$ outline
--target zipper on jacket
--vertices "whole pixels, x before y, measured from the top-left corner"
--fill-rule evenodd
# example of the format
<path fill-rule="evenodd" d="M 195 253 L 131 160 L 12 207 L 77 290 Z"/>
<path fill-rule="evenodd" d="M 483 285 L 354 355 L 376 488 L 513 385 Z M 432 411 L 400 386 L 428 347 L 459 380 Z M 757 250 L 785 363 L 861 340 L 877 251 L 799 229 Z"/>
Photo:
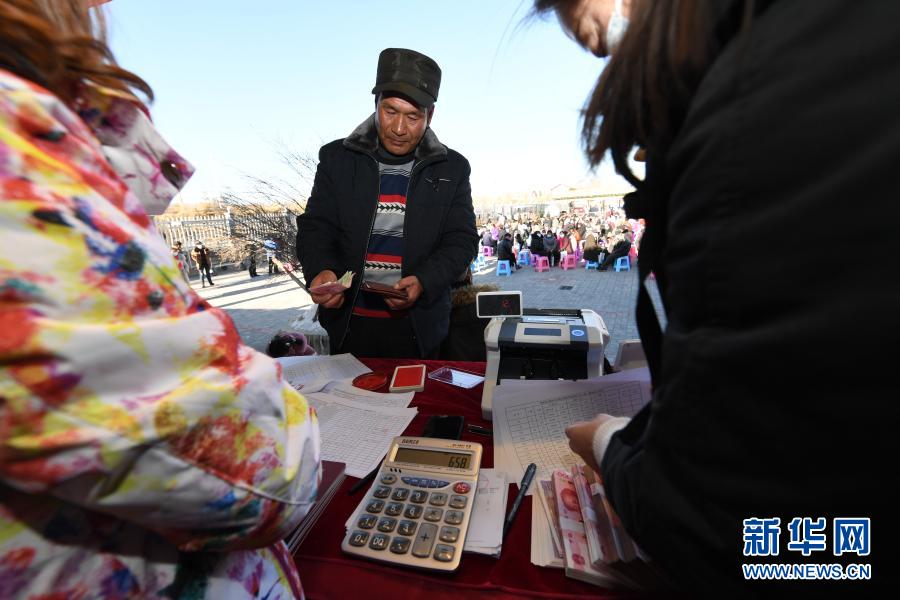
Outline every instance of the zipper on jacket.
<path fill-rule="evenodd" d="M 361 266 L 358 275 L 359 277 L 350 310 L 350 315 L 344 330 L 338 350 L 342 347 L 346 339 L 353 316 L 353 310 L 360 291 L 365 269 L 366 255 L 368 251 L 368 244 L 371 239 L 372 231 L 377 214 L 378 203 L 380 196 L 380 171 L 378 167 L 378 162 L 373 156 L 366 154 L 372 159 L 375 164 L 376 170 L 376 180 L 377 180 L 375 201 L 370 222 L 369 233 L 366 240 L 365 249 Z M 404 216 L 404 232 L 405 230 L 405 214 Z"/>
<path fill-rule="evenodd" d="M 423 160 L 419 164 L 415 164 L 411 172 L 407 192 L 407 207 L 413 190 L 415 182 L 414 177 L 425 167 L 440 161 L 436 159 L 432 158 Z M 416 345 L 420 352 L 420 355 L 424 355 L 413 316 L 413 312 L 411 309 L 409 312 L 410 325 L 414 335 Z M 406 236 L 406 224 L 409 210 L 405 210 L 403 224 L 404 240 Z M 404 256 L 406 253 L 406 243 L 404 243 Z M 403 264 L 406 264 L 405 255 L 403 258 Z M 404 276 L 401 269 L 401 278 Z"/>

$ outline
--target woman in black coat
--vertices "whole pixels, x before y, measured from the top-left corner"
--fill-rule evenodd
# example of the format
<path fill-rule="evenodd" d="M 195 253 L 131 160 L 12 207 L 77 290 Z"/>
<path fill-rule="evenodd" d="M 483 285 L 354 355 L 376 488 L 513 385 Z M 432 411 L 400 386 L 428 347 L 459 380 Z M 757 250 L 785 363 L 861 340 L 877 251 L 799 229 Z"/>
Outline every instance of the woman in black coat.
<path fill-rule="evenodd" d="M 544 250 L 543 237 L 542 233 L 538 231 L 534 231 L 531 235 L 530 246 L 530 251 L 533 256 L 544 256 Z"/>
<path fill-rule="evenodd" d="M 637 321 L 653 382 L 653 401 L 630 420 L 603 415 L 568 429 L 571 446 L 589 463 L 599 467 L 612 505 L 641 549 L 690 595 L 728 598 L 839 595 L 864 598 L 895 587 L 898 570 L 890 559 L 897 518 L 895 497 L 885 492 L 884 460 L 898 457 L 896 347 L 900 334 L 900 201 L 900 118 L 900 2 L 776 0 L 631 0 L 626 31 L 611 2 L 538 1 L 538 7 L 558 6 L 561 21 L 598 56 L 616 47 L 585 112 L 584 135 L 589 160 L 596 166 L 610 150 L 614 165 L 638 190 L 624 202 L 628 217 L 647 219 L 638 267 L 642 281 L 653 272 L 666 317 L 663 330 L 645 285 L 639 286 Z M 835 564 L 838 578 L 851 564 L 869 566 L 870 579 L 749 581 L 744 566 Z M 847 245 L 829 244 L 828 235 L 850 201 L 865 225 L 845 231 Z M 629 157 L 637 145 L 646 148 L 646 177 L 632 174 Z M 846 247 L 866 248 L 846 269 Z M 851 539 L 844 526 L 848 517 L 860 523 Z M 747 248 L 773 248 L 766 261 Z M 888 548 L 877 549 L 876 537 L 885 536 Z M 610 24 L 608 41 L 596 24 Z"/>

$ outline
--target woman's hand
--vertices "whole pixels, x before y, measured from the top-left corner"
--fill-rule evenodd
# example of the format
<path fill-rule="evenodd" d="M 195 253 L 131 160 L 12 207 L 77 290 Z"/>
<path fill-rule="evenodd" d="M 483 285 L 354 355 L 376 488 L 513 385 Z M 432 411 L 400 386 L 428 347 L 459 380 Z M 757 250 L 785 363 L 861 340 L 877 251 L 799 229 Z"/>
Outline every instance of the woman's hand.
<path fill-rule="evenodd" d="M 581 457 L 588 466 L 598 473 L 600 472 L 600 468 L 593 451 L 593 440 L 595 432 L 602 424 L 611 419 L 616 418 L 608 414 L 600 414 L 590 421 L 584 421 L 573 424 L 566 428 L 565 432 L 569 440 L 570 449 Z"/>

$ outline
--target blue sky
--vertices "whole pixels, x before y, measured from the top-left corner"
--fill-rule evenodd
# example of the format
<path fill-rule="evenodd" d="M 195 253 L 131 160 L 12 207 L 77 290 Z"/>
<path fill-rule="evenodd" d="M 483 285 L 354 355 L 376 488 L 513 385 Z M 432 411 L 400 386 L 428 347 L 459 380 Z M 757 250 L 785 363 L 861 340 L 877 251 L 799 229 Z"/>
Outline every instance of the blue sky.
<path fill-rule="evenodd" d="M 429 55 L 441 65 L 443 78 L 432 127 L 442 142 L 464 154 L 471 161 L 474 196 L 547 189 L 558 183 L 574 183 L 590 177 L 579 144 L 579 111 L 604 64 L 568 40 L 554 19 L 520 23 L 531 5 L 527 0 L 338 1 L 286 0 L 116 0 L 106 5 L 111 45 L 119 63 L 148 80 L 157 95 L 151 112 L 164 137 L 199 169 L 183 194 L 187 201 L 197 200 L 226 187 L 239 192 L 247 187 L 241 173 L 286 178 L 275 151 L 278 144 L 315 156 L 321 144 L 345 136 L 374 110 L 372 89 L 378 53 L 385 47 L 410 47 Z M 605 164 L 595 176 L 609 182 L 610 192 L 629 189 Z"/>

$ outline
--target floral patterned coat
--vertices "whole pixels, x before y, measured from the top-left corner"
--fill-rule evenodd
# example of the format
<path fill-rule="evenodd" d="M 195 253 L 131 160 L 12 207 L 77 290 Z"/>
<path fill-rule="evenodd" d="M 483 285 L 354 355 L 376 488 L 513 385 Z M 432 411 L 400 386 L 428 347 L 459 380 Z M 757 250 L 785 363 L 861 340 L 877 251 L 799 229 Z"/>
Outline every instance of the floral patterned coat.
<path fill-rule="evenodd" d="M 46 90 L 0 69 L 0 598 L 293 597 L 301 594 L 296 570 L 281 539 L 304 515 L 314 499 L 319 468 L 318 424 L 306 401 L 284 381 L 277 363 L 243 345 L 229 317 L 197 296 L 181 276 L 169 248 L 155 230 L 135 192 L 168 200 L 190 173 L 190 167 L 157 136 L 136 103 L 96 89 L 78 115 Z"/>

